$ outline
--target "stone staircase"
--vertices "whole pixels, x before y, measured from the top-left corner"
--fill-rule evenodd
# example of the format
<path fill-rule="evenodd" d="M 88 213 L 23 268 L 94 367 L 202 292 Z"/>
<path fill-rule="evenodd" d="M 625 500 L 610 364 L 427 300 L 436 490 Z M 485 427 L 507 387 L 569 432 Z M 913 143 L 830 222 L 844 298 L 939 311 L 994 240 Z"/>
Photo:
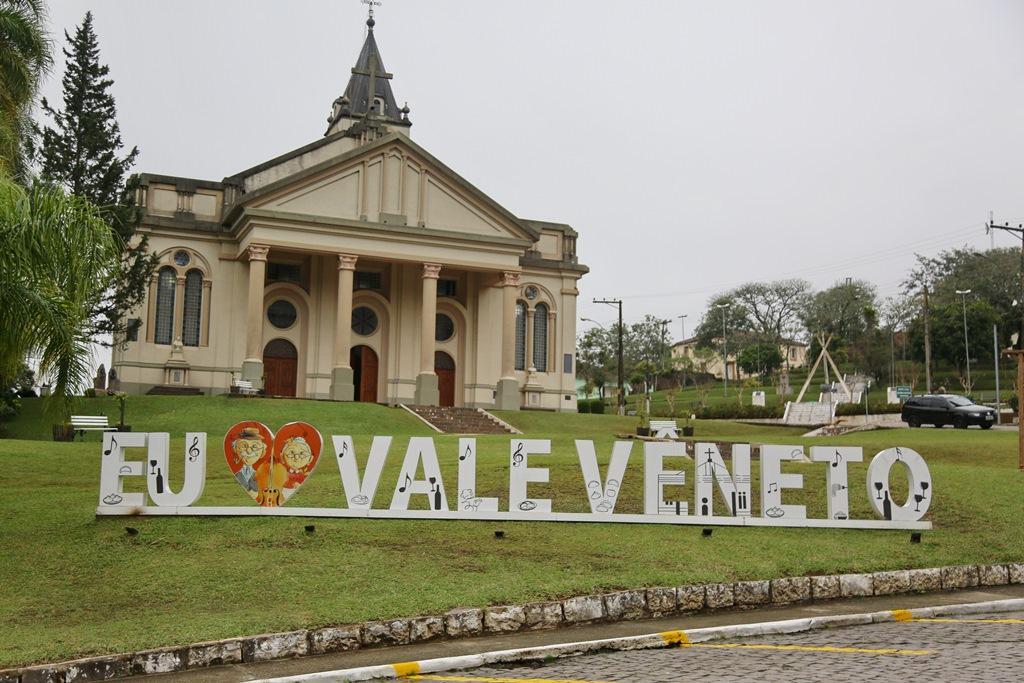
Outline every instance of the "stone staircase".
<path fill-rule="evenodd" d="M 783 423 L 801 426 L 819 426 L 829 424 L 834 420 L 834 412 L 837 404 L 833 403 L 831 407 L 827 402 L 787 402 Z"/>
<path fill-rule="evenodd" d="M 508 434 L 517 432 L 486 411 L 479 409 L 460 407 L 444 407 L 405 405 L 404 407 L 443 433 L 466 434 Z"/>
<path fill-rule="evenodd" d="M 149 395 L 192 396 L 197 396 L 204 394 L 199 388 L 175 385 L 155 385 L 145 393 Z"/>

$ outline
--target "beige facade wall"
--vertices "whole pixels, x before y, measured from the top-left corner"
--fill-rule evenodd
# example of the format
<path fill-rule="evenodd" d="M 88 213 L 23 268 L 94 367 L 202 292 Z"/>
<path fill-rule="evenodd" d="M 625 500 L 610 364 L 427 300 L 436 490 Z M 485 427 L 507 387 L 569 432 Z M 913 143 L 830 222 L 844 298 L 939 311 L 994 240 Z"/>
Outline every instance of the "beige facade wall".
<path fill-rule="evenodd" d="M 784 367 L 797 368 L 805 365 L 808 348 L 805 344 L 797 342 L 779 344 L 779 350 L 784 360 Z M 720 346 L 714 349 L 715 355 L 707 362 L 707 372 L 719 379 L 723 377 L 723 365 Z M 674 358 L 688 357 L 693 360 L 696 343 L 692 341 L 677 343 L 672 347 L 671 352 Z M 738 366 L 735 352 L 729 351 L 727 355 L 729 379 L 744 379 L 750 376 Z"/>
<path fill-rule="evenodd" d="M 270 188 L 227 230 L 202 232 L 145 219 L 142 227 L 161 263 L 145 300 L 131 316 L 143 321 L 137 338 L 114 350 L 113 361 L 124 389 L 138 394 L 168 383 L 172 368 L 183 374 L 183 384 L 210 394 L 226 393 L 242 375 L 248 338 L 257 334 L 259 349 L 276 340 L 286 340 L 297 349 L 296 397 L 331 398 L 339 288 L 338 254 L 357 256 L 356 273 L 376 272 L 381 280 L 379 289 L 358 289 L 352 293 L 352 308 L 369 307 L 379 321 L 372 335 L 351 334 L 351 345 L 371 348 L 378 359 L 377 401 L 392 404 L 413 402 L 420 370 L 424 263 L 441 264 L 440 280 L 456 280 L 456 296 L 437 296 L 436 311 L 451 318 L 456 329 L 450 339 L 435 342 L 433 350 L 450 355 L 455 367 L 455 405 L 493 408 L 501 374 L 503 330 L 511 323 L 503 314 L 502 273 L 520 273 L 516 298 L 527 306 L 526 365 L 516 373 L 524 408 L 576 411 L 575 368 L 576 281 L 585 272 L 563 257 L 562 232 L 544 229 L 538 240 L 501 210 L 469 191 L 407 146 L 391 145 L 309 175 L 300 173 L 324 158 L 345 153 L 344 145 L 331 143 L 313 155 L 275 165 L 244 181 L 247 187 L 261 187 L 298 173 L 296 180 Z M 173 269 L 176 284 L 192 270 L 200 270 L 203 282 L 199 344 L 182 344 L 183 288 L 176 286 L 172 340 L 157 340 L 157 282 L 161 269 Z M 247 330 L 247 303 L 250 284 L 249 248 L 268 251 L 259 330 Z M 146 206 L 151 218 L 171 218 L 179 213 L 183 194 L 171 184 L 152 182 L 147 189 Z M 222 220 L 223 192 L 199 188 L 190 194 L 190 209 L 198 221 Z M 277 300 L 288 301 L 298 313 L 295 322 L 284 330 L 272 325 L 266 311 Z M 281 267 L 298 268 L 299 282 L 274 281 Z M 542 266 L 520 265 L 529 252 L 551 261 Z M 534 349 L 546 345 L 543 368 L 534 363 Z M 188 264 L 180 267 L 174 259 L 179 252 L 188 254 Z M 547 328 L 542 342 L 533 338 L 538 324 Z"/>

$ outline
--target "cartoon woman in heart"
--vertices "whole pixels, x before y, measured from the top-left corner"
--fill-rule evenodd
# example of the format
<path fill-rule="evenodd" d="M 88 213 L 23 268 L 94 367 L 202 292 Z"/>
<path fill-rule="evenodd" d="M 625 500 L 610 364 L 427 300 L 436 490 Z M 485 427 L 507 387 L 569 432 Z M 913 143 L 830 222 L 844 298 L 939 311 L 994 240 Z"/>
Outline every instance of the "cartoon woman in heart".
<path fill-rule="evenodd" d="M 322 444 L 322 438 L 318 431 L 308 424 L 296 422 L 285 425 L 278 433 L 275 440 L 273 471 L 274 484 L 282 493 L 284 500 L 290 498 L 314 470 L 318 462 Z"/>

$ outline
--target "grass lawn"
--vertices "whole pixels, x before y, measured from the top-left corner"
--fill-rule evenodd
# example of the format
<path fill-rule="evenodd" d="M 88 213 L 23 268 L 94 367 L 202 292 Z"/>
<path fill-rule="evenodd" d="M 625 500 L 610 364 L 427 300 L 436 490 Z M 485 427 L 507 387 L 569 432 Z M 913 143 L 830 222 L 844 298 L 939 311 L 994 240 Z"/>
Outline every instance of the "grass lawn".
<path fill-rule="evenodd" d="M 936 500 L 929 516 L 936 527 L 916 546 L 905 531 L 720 528 L 704 539 L 697 526 L 318 519 L 314 535 L 303 532 L 308 520 L 296 518 L 96 518 L 100 452 L 98 434 L 69 445 L 48 441 L 50 427 L 35 401 L 26 401 L 22 416 L 8 426 L 9 439 L 0 440 L 0 528 L 4 560 L 0 565 L 0 623 L 5 624 L 0 650 L 0 666 L 373 619 L 442 612 L 453 607 L 523 602 L 621 588 L 982 562 L 1024 561 L 1024 477 L 1016 469 L 1016 433 L 929 429 L 869 432 L 831 439 L 802 439 L 796 429 L 755 427 L 727 422 L 696 422 L 697 438 L 795 444 L 832 443 L 864 446 L 866 459 L 886 446 L 901 445 L 917 449 L 931 465 Z M 362 464 L 372 433 L 397 435 L 377 494 L 376 507 L 388 505 L 408 435 L 430 435 L 429 429 L 403 411 L 376 406 L 305 401 L 210 398 L 131 397 L 128 420 L 136 430 L 172 432 L 171 485 L 177 488 L 187 429 L 209 431 L 207 484 L 199 504 L 252 505 L 223 464 L 219 443 L 228 426 L 242 419 L 260 419 L 273 429 L 293 419 L 311 422 L 324 434 L 352 434 Z M 556 510 L 585 511 L 584 487 L 572 442 L 576 438 L 594 438 L 602 466 L 606 465 L 614 433 L 633 429 L 635 417 L 501 413 L 530 437 L 553 439 L 553 454 L 536 462 L 551 465 L 550 484 L 530 485 L 531 496 L 554 498 Z M 507 504 L 508 437 L 479 438 L 478 490 Z M 344 506 L 337 470 L 329 456 L 290 503 L 302 506 Z M 805 474 L 805 490 L 785 493 L 785 502 L 807 504 L 809 516 L 825 517 L 824 464 L 785 466 L 785 470 Z M 639 512 L 642 506 L 642 460 L 635 446 L 616 511 Z M 455 488 L 457 436 L 436 438 L 449 496 Z M 854 517 L 870 517 L 862 465 L 851 467 L 851 504 Z M 80 411 L 116 417 L 116 407 L 106 399 L 91 399 Z M 503 541 L 493 538 L 496 527 L 507 531 Z M 125 526 L 138 528 L 138 536 L 127 536 Z M 125 488 L 141 490 L 141 480 Z"/>

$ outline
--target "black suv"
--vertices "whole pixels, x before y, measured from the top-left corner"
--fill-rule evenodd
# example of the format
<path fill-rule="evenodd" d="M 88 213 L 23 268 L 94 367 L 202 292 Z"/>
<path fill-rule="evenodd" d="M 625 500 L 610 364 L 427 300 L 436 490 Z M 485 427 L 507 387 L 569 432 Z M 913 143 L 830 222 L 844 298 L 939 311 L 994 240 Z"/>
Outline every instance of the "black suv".
<path fill-rule="evenodd" d="M 996 411 L 992 408 L 976 405 L 968 398 L 956 395 L 941 394 L 920 396 L 908 398 L 902 407 L 901 418 L 911 427 L 919 427 L 923 424 L 931 424 L 938 428 L 948 424 L 961 429 L 973 424 L 978 425 L 984 429 L 988 429 L 995 423 Z"/>

